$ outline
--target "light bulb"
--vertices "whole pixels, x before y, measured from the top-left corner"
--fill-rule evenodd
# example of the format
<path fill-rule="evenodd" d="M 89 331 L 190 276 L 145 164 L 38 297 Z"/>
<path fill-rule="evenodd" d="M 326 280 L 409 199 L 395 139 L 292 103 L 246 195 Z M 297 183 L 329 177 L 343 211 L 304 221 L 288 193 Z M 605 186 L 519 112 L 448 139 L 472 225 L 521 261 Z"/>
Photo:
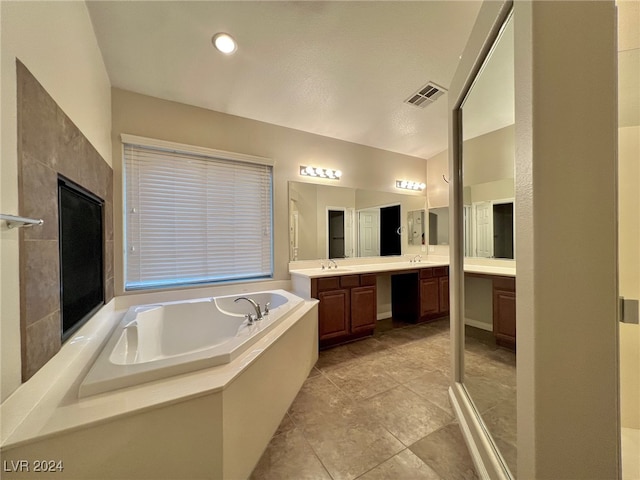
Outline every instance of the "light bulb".
<path fill-rule="evenodd" d="M 336 170 L 335 172 L 335 176 L 338 178 L 340 178 L 342 175 L 342 171 L 340 170 Z"/>
<path fill-rule="evenodd" d="M 212 37 L 212 42 L 216 49 L 222 53 L 228 55 L 233 54 L 237 49 L 237 45 L 235 41 L 229 34 L 223 33 L 218 33 Z"/>
<path fill-rule="evenodd" d="M 314 174 L 314 170 L 313 167 L 309 166 L 308 165 L 305 169 L 305 170 L 308 175 L 312 175 Z"/>
<path fill-rule="evenodd" d="M 425 183 L 421 183 L 420 185 L 420 189 L 423 190 L 426 188 L 426 184 Z"/>
<path fill-rule="evenodd" d="M 405 180 L 404 179 L 401 183 L 401 188 L 407 188 L 408 184 L 409 183 Z"/>

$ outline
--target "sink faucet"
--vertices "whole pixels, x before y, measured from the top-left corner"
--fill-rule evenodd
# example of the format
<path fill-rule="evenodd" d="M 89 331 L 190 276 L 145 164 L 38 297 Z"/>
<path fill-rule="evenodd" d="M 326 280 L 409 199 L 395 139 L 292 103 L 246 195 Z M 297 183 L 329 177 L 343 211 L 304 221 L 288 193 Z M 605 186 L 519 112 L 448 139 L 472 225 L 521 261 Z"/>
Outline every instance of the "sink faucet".
<path fill-rule="evenodd" d="M 257 321 L 263 319 L 263 315 L 260 308 L 260 305 L 252 299 L 247 297 L 240 297 L 236 299 L 235 298 L 234 303 L 236 303 L 241 300 L 243 300 L 247 301 L 251 303 L 255 310 L 256 314 L 255 320 Z M 250 314 L 248 314 L 247 318 L 249 321 L 249 325 L 253 324 L 253 319 Z"/>
<path fill-rule="evenodd" d="M 337 270 L 338 266 L 334 259 L 329 259 L 327 260 L 328 264 L 328 268 L 330 269 L 331 267 L 331 263 L 333 263 L 335 269 L 336 268 Z"/>
<path fill-rule="evenodd" d="M 410 258 L 410 263 L 415 263 L 420 262 L 421 259 L 421 255 L 420 254 L 416 254 L 411 260 Z"/>

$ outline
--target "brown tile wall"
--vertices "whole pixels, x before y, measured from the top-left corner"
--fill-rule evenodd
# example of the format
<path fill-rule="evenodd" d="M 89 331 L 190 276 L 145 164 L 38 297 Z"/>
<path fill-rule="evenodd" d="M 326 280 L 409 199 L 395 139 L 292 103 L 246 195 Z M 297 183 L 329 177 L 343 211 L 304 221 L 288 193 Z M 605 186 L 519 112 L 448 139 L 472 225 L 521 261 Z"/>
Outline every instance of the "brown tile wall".
<path fill-rule="evenodd" d="M 22 354 L 22 377 L 25 382 L 61 348 L 60 279 L 58 240 L 58 174 L 68 178 L 104 200 L 105 247 L 104 251 L 105 303 L 113 298 L 114 286 L 113 271 L 113 173 L 111 168 L 22 63 L 17 60 L 18 175 L 19 197 L 19 215 L 32 218 L 42 218 L 45 225 L 20 229 L 20 295 Z"/>

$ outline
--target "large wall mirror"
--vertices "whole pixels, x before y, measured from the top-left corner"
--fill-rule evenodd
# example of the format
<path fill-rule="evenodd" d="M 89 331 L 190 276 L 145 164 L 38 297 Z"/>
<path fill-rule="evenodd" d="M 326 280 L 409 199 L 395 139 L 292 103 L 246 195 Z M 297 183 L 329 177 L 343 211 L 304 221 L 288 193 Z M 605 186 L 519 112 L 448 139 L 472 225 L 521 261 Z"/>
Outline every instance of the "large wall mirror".
<path fill-rule="evenodd" d="M 470 256 L 497 260 L 482 261 L 491 265 L 498 260 L 513 262 L 515 249 L 514 212 L 515 205 L 514 170 L 515 152 L 514 129 L 514 43 L 512 15 L 508 17 L 474 81 L 462 105 L 462 211 L 465 264 L 471 263 Z M 498 457 L 512 477 L 516 477 L 516 358 L 514 349 L 498 346 L 494 332 L 496 305 L 503 301 L 501 296 L 496 297 L 502 278 L 464 273 L 464 368 L 463 383 L 484 429 L 489 433 Z"/>
<path fill-rule="evenodd" d="M 289 181 L 289 239 L 290 261 L 333 258 L 371 257 L 423 253 L 427 234 L 426 217 L 426 197 L 421 194 L 406 194 L 359 189 L 320 184 Z"/>

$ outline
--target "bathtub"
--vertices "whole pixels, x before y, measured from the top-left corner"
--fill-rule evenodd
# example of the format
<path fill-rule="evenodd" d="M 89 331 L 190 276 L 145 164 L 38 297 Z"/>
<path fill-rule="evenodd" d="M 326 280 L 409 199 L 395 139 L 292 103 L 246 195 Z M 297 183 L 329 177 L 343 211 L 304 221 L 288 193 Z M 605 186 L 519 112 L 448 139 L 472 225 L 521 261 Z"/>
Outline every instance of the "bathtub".
<path fill-rule="evenodd" d="M 193 371 L 229 363 L 245 352 L 284 318 L 304 303 L 303 299 L 282 289 L 248 294 L 204 298 L 186 301 L 133 306 L 125 314 L 79 387 L 78 397 L 85 397 Z M 242 296 L 250 298 L 259 304 L 262 312 L 269 305 L 268 314 L 263 314 L 263 319 L 251 322 L 245 315 L 255 313 L 254 307 L 247 301 L 234 302 Z"/>

